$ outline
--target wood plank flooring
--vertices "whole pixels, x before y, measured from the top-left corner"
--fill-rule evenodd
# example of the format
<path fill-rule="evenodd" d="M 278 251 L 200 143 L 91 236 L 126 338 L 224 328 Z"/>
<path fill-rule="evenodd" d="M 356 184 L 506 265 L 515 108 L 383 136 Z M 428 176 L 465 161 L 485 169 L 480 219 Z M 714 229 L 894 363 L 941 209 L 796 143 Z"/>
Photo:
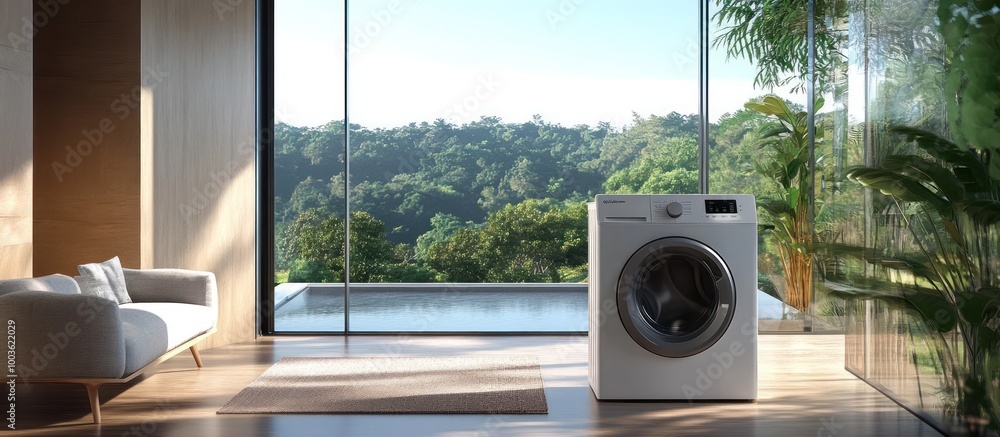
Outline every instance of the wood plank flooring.
<path fill-rule="evenodd" d="M 180 354 L 128 385 L 105 385 L 101 390 L 104 425 L 91 424 L 85 388 L 75 384 L 18 384 L 17 427 L 21 435 L 252 436 L 329 435 L 362 436 L 584 436 L 640 435 L 837 436 L 935 436 L 940 434 L 843 369 L 844 339 L 842 335 L 761 335 L 760 340 L 759 400 L 754 403 L 596 402 L 587 383 L 587 340 L 580 336 L 385 336 L 273 337 L 201 351 L 205 368 L 198 370 L 190 354 Z M 288 356 L 434 356 L 481 354 L 539 356 L 550 413 L 545 415 L 219 415 L 214 412 L 280 358 Z"/>

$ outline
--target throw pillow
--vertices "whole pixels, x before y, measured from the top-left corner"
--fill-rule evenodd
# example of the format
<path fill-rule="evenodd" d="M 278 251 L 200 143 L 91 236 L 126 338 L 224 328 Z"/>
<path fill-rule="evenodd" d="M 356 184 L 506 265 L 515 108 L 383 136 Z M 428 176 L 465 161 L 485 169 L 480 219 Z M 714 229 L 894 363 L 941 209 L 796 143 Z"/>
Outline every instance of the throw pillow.
<path fill-rule="evenodd" d="M 85 282 L 90 286 L 90 280 L 96 281 L 101 284 L 100 287 L 107 286 L 115 296 L 115 300 L 120 304 L 132 303 L 132 301 L 127 291 L 124 276 L 118 256 L 102 263 L 95 263 L 80 265 L 78 269 L 82 277 L 87 279 L 81 283 L 81 289 Z"/>
<path fill-rule="evenodd" d="M 111 300 L 117 302 L 117 298 L 111 288 L 109 284 L 104 281 L 96 279 L 92 277 L 75 276 L 73 278 L 77 283 L 81 291 L 81 294 L 99 297 Z"/>

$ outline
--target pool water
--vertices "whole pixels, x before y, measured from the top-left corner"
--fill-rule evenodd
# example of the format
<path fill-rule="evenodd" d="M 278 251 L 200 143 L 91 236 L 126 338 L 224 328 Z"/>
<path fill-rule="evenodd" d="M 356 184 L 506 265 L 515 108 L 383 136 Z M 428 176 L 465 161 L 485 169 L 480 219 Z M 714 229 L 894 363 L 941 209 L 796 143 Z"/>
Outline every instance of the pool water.
<path fill-rule="evenodd" d="M 547 286 L 517 285 L 506 286 L 488 285 L 453 287 L 401 286 L 364 284 L 359 286 L 352 285 L 350 299 L 350 330 L 356 332 L 586 332 L 588 309 L 586 284 L 551 284 Z M 342 285 L 305 285 L 289 295 L 287 301 L 275 312 L 275 331 L 280 332 L 344 332 L 344 294 Z M 781 302 L 765 294 L 758 292 L 759 318 L 773 318 L 781 315 Z"/>
<path fill-rule="evenodd" d="M 458 291 L 451 289 L 434 292 L 406 290 L 359 290 L 352 286 L 350 298 L 350 315 L 351 331 L 372 332 L 454 332 L 458 331 L 499 332 L 533 331 L 542 332 L 585 332 L 587 328 L 587 293 L 576 290 L 554 290 L 548 291 L 507 289 L 500 291 Z M 275 314 L 275 327 L 277 331 L 305 332 L 344 331 L 344 293 L 342 288 L 318 288 L 310 287 L 300 293 L 278 309 Z"/>

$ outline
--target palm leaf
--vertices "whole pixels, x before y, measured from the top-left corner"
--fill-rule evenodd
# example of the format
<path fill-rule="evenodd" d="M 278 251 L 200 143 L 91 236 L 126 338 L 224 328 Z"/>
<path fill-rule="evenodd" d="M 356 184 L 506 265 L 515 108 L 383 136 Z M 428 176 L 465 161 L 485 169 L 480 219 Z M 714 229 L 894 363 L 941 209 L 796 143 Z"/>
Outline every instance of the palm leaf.
<path fill-rule="evenodd" d="M 957 305 L 964 320 L 973 325 L 978 326 L 986 325 L 988 321 L 992 320 L 997 316 L 1000 309 L 1000 289 L 993 287 L 985 287 L 978 290 L 967 292 L 958 297 Z"/>
<path fill-rule="evenodd" d="M 881 167 L 887 170 L 905 173 L 919 180 L 930 183 L 940 191 L 949 201 L 958 202 L 965 198 L 965 191 L 963 183 L 952 171 L 933 161 L 914 155 L 896 155 L 885 158 L 882 162 Z"/>
<path fill-rule="evenodd" d="M 972 220 L 982 226 L 993 226 L 1000 222 L 1000 201 L 991 199 L 985 199 L 966 202 L 962 203 L 960 206 L 965 213 L 969 215 Z"/>
<path fill-rule="evenodd" d="M 879 168 L 858 167 L 851 170 L 847 173 L 848 178 L 870 187 L 878 189 L 883 193 L 905 202 L 917 202 L 927 204 L 942 214 L 951 214 L 951 205 L 947 200 L 942 198 L 918 180 L 903 174 Z"/>
<path fill-rule="evenodd" d="M 907 140 L 915 142 L 920 149 L 948 164 L 955 167 L 955 174 L 965 185 L 967 190 L 971 192 L 978 192 L 991 186 L 991 180 L 988 167 L 974 151 L 960 148 L 954 143 L 932 132 L 916 128 L 900 126 L 892 126 L 889 130 L 906 136 Z"/>
<path fill-rule="evenodd" d="M 762 199 L 758 201 L 757 207 L 760 207 L 773 216 L 794 216 L 797 212 L 789 206 L 788 203 L 782 200 L 774 199 Z"/>

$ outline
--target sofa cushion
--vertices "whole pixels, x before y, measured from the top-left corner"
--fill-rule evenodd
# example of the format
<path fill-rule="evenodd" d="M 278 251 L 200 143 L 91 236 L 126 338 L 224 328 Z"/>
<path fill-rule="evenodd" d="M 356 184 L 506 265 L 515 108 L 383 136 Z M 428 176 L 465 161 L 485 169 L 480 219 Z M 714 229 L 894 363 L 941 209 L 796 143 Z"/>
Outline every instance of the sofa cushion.
<path fill-rule="evenodd" d="M 168 351 L 213 328 L 215 324 L 215 309 L 198 305 L 175 303 L 150 302 L 124 304 L 120 306 L 120 310 L 125 340 L 125 377 L 145 366 Z"/>
<path fill-rule="evenodd" d="M 73 278 L 79 286 L 81 294 L 94 296 L 110 300 L 116 303 L 118 303 L 117 297 L 116 297 L 109 284 L 105 281 L 91 277 L 75 276 Z"/>
<path fill-rule="evenodd" d="M 99 296 L 105 293 L 104 288 L 110 289 L 119 304 L 131 303 L 132 301 L 127 291 L 126 284 L 119 258 L 116 256 L 111 259 L 101 263 L 94 263 L 79 265 L 78 270 L 85 280 L 80 282 L 81 286 L 93 287 L 93 290 L 89 290 L 85 293 Z"/>
<path fill-rule="evenodd" d="M 0 296 L 12 292 L 32 290 L 52 292 L 64 294 L 80 294 L 80 289 L 76 282 L 71 277 L 60 274 L 55 274 L 36 278 L 13 279 L 0 281 Z"/>

